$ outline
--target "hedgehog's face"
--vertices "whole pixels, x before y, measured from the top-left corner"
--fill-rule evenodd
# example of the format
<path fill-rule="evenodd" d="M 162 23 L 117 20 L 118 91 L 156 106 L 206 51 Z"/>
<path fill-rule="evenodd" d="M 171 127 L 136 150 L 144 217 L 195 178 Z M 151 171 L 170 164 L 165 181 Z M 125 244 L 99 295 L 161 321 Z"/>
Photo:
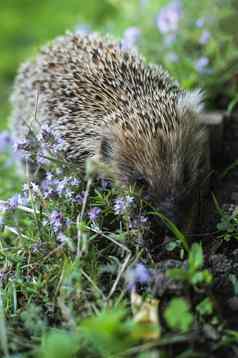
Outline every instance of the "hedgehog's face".
<path fill-rule="evenodd" d="M 113 141 L 105 137 L 101 144 L 101 152 L 103 160 L 111 166 L 118 177 L 119 181 L 135 185 L 146 195 L 150 197 L 151 202 L 154 207 L 161 210 L 169 218 L 181 227 L 188 229 L 187 223 L 188 213 L 191 213 L 193 207 L 198 205 L 199 195 L 204 188 L 207 177 L 208 179 L 209 163 L 208 136 L 206 128 L 200 123 L 198 113 L 182 107 L 182 103 L 177 104 L 178 121 L 175 127 L 166 132 L 160 128 L 153 134 L 148 131 L 127 130 L 117 127 L 114 132 Z"/>

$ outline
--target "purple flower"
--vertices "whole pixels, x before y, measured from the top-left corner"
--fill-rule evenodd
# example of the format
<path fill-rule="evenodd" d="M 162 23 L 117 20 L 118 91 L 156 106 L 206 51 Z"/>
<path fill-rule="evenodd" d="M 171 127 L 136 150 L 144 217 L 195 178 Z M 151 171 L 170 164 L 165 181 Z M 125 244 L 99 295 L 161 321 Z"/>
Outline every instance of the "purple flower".
<path fill-rule="evenodd" d="M 70 177 L 68 177 L 68 184 L 71 186 L 79 186 L 81 181 L 79 181 L 81 180 L 76 178 Z"/>
<path fill-rule="evenodd" d="M 132 220 L 130 224 L 129 223 L 129 228 L 134 229 L 136 229 L 144 225 L 144 224 L 148 222 L 148 218 L 142 215 L 140 215 L 138 216 Z"/>
<path fill-rule="evenodd" d="M 178 63 L 179 57 L 178 59 L 178 55 L 174 52 L 169 52 L 166 57 L 169 62 L 172 63 Z"/>
<path fill-rule="evenodd" d="M 66 144 L 63 138 L 57 138 L 56 142 L 52 145 L 51 150 L 52 148 L 53 153 L 57 153 L 56 154 L 64 151 L 65 150 L 65 146 Z"/>
<path fill-rule="evenodd" d="M 4 213 L 8 210 L 8 206 L 7 202 L 3 202 L 5 203 L 0 203 L 0 212 Z"/>
<path fill-rule="evenodd" d="M 48 153 L 45 152 L 41 150 L 42 151 L 38 151 L 36 158 L 37 163 L 41 166 L 46 166 L 50 164 L 50 160 L 46 158 L 48 157 Z"/>
<path fill-rule="evenodd" d="M 18 206 L 20 203 L 20 195 L 18 194 L 16 194 L 9 199 L 8 200 L 8 206 L 9 210 L 15 210 Z"/>
<path fill-rule="evenodd" d="M 60 241 L 58 242 L 62 244 L 68 241 L 69 241 L 69 239 L 64 233 L 60 232 L 59 232 L 57 236 L 57 240 Z"/>
<path fill-rule="evenodd" d="M 134 201 L 134 198 L 130 196 L 127 195 L 126 197 L 120 197 L 115 200 L 114 207 L 114 211 L 116 215 L 120 215 L 124 214 L 129 207 L 131 207 Z"/>
<path fill-rule="evenodd" d="M 50 215 L 49 220 L 52 227 L 55 233 L 59 233 L 65 225 L 66 221 L 65 220 L 63 214 L 56 210 L 54 210 Z"/>
<path fill-rule="evenodd" d="M 139 39 L 141 32 L 137 27 L 129 27 L 124 33 L 124 35 L 122 41 L 122 48 L 126 50 L 129 49 L 134 48 L 136 45 Z"/>
<path fill-rule="evenodd" d="M 0 135 L 0 152 L 2 152 L 9 148 L 12 143 L 12 139 L 10 135 L 5 131 L 6 132 L 1 132 Z"/>
<path fill-rule="evenodd" d="M 162 34 L 163 33 L 176 32 L 178 29 L 179 21 L 181 17 L 181 7 L 180 2 L 179 0 L 175 0 L 170 3 L 166 6 L 161 8 L 161 9 L 156 19 L 156 24 Z"/>
<path fill-rule="evenodd" d="M 1 215 L 0 218 L 0 232 L 4 230 L 4 223 L 5 225 L 4 219 Z"/>
<path fill-rule="evenodd" d="M 40 141 L 42 139 L 46 142 L 48 143 L 53 141 L 55 140 L 55 136 L 53 130 L 48 125 L 44 124 L 41 128 L 40 139 L 39 137 Z"/>
<path fill-rule="evenodd" d="M 196 21 L 196 25 L 198 28 L 202 28 L 204 26 L 205 20 L 204 18 L 200 18 Z"/>
<path fill-rule="evenodd" d="M 200 38 L 199 41 L 200 44 L 203 45 L 207 44 L 211 36 L 210 32 L 206 30 L 205 29 L 202 33 Z"/>
<path fill-rule="evenodd" d="M 97 207 L 93 207 L 95 208 L 91 208 L 88 213 L 88 215 L 91 221 L 95 222 L 100 214 L 101 213 L 101 209 Z"/>
<path fill-rule="evenodd" d="M 144 264 L 140 263 L 139 262 L 136 266 L 128 271 L 127 275 L 128 289 L 131 290 L 135 288 L 137 284 L 139 284 L 144 285 L 149 283 L 151 279 L 151 274 Z"/>
<path fill-rule="evenodd" d="M 209 63 L 209 59 L 206 57 L 202 57 L 198 59 L 195 63 L 195 68 L 196 68 L 198 72 L 202 73 L 206 72 L 206 68 Z"/>
<path fill-rule="evenodd" d="M 101 186 L 103 190 L 104 190 L 111 187 L 111 181 L 104 178 L 101 178 Z"/>
<path fill-rule="evenodd" d="M 24 205 L 24 206 L 28 205 L 28 199 L 25 195 L 23 196 L 20 194 L 15 194 L 15 195 L 8 199 L 7 204 L 7 210 L 13 210 L 17 209 L 19 205 Z"/>
<path fill-rule="evenodd" d="M 41 192 L 40 191 L 39 185 L 35 184 L 37 183 L 31 182 L 30 185 L 30 187 L 33 193 L 37 194 Z"/>
<path fill-rule="evenodd" d="M 76 195 L 74 199 L 74 202 L 79 204 L 83 204 L 83 203 L 85 196 L 85 191 L 80 192 L 82 193 Z"/>

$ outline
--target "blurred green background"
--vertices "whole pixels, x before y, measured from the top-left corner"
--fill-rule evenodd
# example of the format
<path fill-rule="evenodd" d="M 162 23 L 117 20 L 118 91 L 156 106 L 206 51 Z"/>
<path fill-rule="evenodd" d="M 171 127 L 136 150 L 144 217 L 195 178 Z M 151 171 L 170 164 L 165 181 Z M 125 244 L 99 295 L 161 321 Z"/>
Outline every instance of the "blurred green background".
<path fill-rule="evenodd" d="M 0 37 L 0 106 L 1 110 L 0 115 L 0 128 L 5 127 L 7 115 L 9 110 L 8 99 L 11 89 L 12 82 L 19 64 L 39 48 L 42 43 L 53 38 L 57 35 L 62 34 L 67 30 L 74 30 L 76 26 L 79 26 L 87 23 L 93 25 L 95 29 L 99 29 L 107 21 L 116 15 L 117 9 L 111 1 L 103 0 L 98 1 L 96 0 L 69 0 L 65 1 L 57 0 L 43 0 L 39 1 L 33 0 L 8 0 L 0 4 L 0 22 L 1 26 Z"/>

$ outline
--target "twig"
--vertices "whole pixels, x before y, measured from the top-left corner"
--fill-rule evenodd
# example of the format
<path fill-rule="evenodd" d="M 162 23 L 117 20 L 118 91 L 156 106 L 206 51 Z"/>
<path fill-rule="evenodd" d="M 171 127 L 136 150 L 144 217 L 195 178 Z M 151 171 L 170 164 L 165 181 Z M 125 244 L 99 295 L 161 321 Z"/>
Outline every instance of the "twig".
<path fill-rule="evenodd" d="M 90 277 L 90 276 L 85 273 L 81 268 L 80 271 L 82 274 L 90 283 L 98 293 L 102 296 L 105 301 L 106 299 L 106 298 L 102 291 L 99 288 Z"/>
<path fill-rule="evenodd" d="M 124 262 L 121 266 L 121 269 L 120 269 L 115 281 L 114 282 L 114 283 L 107 297 L 107 300 L 111 298 L 111 297 L 115 291 L 118 285 L 120 279 L 126 268 L 126 267 L 128 264 L 131 257 L 131 253 L 129 253 L 126 258 Z"/>
<path fill-rule="evenodd" d="M 79 257 L 81 256 L 80 244 L 81 244 L 81 234 L 80 222 L 82 221 L 85 211 L 86 206 L 89 193 L 92 182 L 92 178 L 89 178 L 87 182 L 87 184 L 85 194 L 84 196 L 82 208 L 80 213 L 77 217 L 76 224 L 77 222 L 77 252 L 76 256 Z"/>
<path fill-rule="evenodd" d="M 7 335 L 6 323 L 5 320 L 3 303 L 2 299 L 1 284 L 0 286 L 0 339 L 1 347 L 2 347 L 5 358 L 8 358 L 9 356 L 8 342 Z"/>

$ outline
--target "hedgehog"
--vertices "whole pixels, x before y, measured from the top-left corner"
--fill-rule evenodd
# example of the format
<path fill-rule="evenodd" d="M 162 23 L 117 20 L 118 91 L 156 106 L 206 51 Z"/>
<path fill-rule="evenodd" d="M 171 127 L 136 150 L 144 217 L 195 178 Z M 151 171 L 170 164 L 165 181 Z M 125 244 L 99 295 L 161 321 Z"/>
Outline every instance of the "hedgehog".
<path fill-rule="evenodd" d="M 178 82 L 171 78 L 167 71 L 159 65 L 149 64 L 135 51 L 125 50 L 119 41 L 97 34 L 84 35 L 68 33 L 57 38 L 43 48 L 35 58 L 22 65 L 16 78 L 12 98 L 12 120 L 14 132 L 17 138 L 26 139 L 33 133 L 38 134 L 44 125 L 48 126 L 64 140 L 64 158 L 69 163 L 75 163 L 83 171 L 87 158 L 93 158 L 109 166 L 119 183 L 134 185 L 150 195 L 151 203 L 179 226 L 191 214 L 193 205 L 197 206 L 198 201 L 204 189 L 210 166 L 208 139 L 208 130 L 203 121 L 203 92 L 199 89 L 187 91 L 179 87 Z M 38 97 L 37 114 L 35 117 L 36 99 Z"/>

